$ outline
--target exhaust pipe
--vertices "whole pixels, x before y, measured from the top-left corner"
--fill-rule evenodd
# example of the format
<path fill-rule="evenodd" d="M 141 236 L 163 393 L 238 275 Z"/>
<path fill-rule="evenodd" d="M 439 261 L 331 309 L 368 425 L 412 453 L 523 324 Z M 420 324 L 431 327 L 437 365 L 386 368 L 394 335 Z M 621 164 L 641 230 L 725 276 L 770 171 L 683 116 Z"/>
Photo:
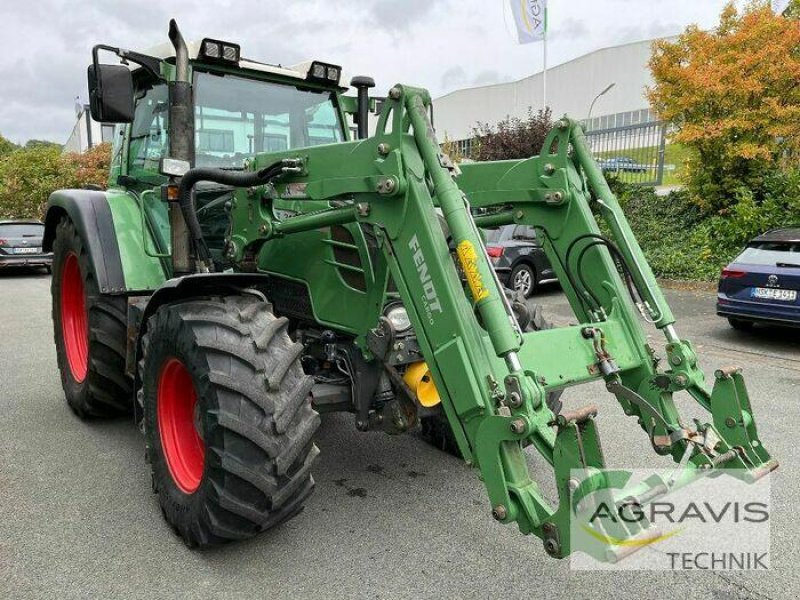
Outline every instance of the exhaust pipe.
<path fill-rule="evenodd" d="M 192 93 L 192 87 L 189 77 L 189 63 L 188 48 L 175 20 L 171 18 L 169 26 L 169 38 L 175 50 L 176 64 L 176 79 L 169 83 L 169 149 L 171 158 L 186 161 L 193 167 L 195 162 L 194 139 L 194 121 Z M 169 206 L 169 214 L 171 229 L 172 260 L 173 276 L 185 275 L 194 272 L 189 231 L 179 203 L 171 202 Z"/>
<path fill-rule="evenodd" d="M 188 48 L 175 20 L 171 18 L 169 26 L 169 38 L 176 52 L 176 81 L 188 82 Z"/>

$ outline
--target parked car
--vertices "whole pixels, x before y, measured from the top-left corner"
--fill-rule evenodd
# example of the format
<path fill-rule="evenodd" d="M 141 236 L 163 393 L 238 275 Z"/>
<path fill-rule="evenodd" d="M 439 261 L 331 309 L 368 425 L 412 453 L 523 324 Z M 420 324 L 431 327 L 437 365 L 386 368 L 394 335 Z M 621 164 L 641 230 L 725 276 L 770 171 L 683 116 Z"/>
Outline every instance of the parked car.
<path fill-rule="evenodd" d="M 614 157 L 606 159 L 601 159 L 598 164 L 603 171 L 616 172 L 621 172 L 644 173 L 649 170 L 649 166 L 637 162 L 633 159 L 629 157 L 619 157 Z"/>
<path fill-rule="evenodd" d="M 751 328 L 754 323 L 759 322 L 790 326 L 800 326 L 800 227 L 788 227 L 772 230 L 752 240 L 738 257 L 722 270 L 718 288 L 717 314 L 728 319 L 732 327 L 742 330 Z"/>
<path fill-rule="evenodd" d="M 536 235 L 535 228 L 525 225 L 508 225 L 500 227 L 483 229 L 487 251 L 500 280 L 507 287 L 523 293 L 526 298 L 531 296 L 540 284 L 558 280 Z"/>
<path fill-rule="evenodd" d="M 35 220 L 1 220 L 0 225 L 0 269 L 11 267 L 44 267 L 49 273 L 52 265 L 52 253 L 42 253 L 42 243 L 44 232 L 44 224 Z"/>

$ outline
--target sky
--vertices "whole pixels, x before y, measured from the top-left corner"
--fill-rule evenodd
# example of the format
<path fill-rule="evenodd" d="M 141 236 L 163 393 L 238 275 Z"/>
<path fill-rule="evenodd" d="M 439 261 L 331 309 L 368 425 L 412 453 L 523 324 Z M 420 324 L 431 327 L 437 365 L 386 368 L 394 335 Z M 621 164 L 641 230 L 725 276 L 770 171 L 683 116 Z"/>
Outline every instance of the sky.
<path fill-rule="evenodd" d="M 65 143 L 75 123 L 75 97 L 87 102 L 86 73 L 93 44 L 101 43 L 141 51 L 167 41 L 168 20 L 175 17 L 187 41 L 208 37 L 240 43 L 243 56 L 271 63 L 290 65 L 314 58 L 342 65 L 348 78 L 356 74 L 374 76 L 378 86 L 376 93 L 382 95 L 397 82 L 427 87 L 435 97 L 456 89 L 519 79 L 542 69 L 542 44 L 517 45 L 508 0 L 222 0 L 200 2 L 179 0 L 169 2 L 117 0 L 4 0 L 0 30 L 4 50 L 0 55 L 0 134 L 18 144 L 34 138 Z M 548 62 L 551 67 L 599 48 L 679 33 L 693 22 L 704 28 L 714 27 L 725 0 L 549 0 Z"/>

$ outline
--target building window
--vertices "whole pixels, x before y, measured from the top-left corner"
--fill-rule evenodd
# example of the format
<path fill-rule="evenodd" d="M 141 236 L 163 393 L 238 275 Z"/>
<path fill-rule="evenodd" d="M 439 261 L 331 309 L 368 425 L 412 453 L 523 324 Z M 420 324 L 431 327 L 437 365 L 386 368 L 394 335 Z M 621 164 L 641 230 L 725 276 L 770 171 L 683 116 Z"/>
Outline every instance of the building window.
<path fill-rule="evenodd" d="M 626 112 L 622 114 L 622 124 L 623 126 L 627 126 L 631 125 L 631 117 L 632 113 L 630 112 Z"/>

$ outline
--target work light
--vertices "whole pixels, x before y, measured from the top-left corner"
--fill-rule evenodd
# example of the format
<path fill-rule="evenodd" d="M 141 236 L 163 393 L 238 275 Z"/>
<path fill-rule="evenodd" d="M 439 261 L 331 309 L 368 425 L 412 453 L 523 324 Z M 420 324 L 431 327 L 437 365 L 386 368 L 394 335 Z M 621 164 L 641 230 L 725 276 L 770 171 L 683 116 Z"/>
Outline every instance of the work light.
<path fill-rule="evenodd" d="M 201 44 L 201 56 L 208 60 L 217 62 L 234 63 L 239 62 L 240 56 L 240 46 L 229 42 L 205 38 Z"/>
<path fill-rule="evenodd" d="M 317 81 L 321 83 L 333 83 L 338 85 L 341 77 L 341 67 L 317 61 L 313 61 L 307 75 L 307 79 Z"/>

